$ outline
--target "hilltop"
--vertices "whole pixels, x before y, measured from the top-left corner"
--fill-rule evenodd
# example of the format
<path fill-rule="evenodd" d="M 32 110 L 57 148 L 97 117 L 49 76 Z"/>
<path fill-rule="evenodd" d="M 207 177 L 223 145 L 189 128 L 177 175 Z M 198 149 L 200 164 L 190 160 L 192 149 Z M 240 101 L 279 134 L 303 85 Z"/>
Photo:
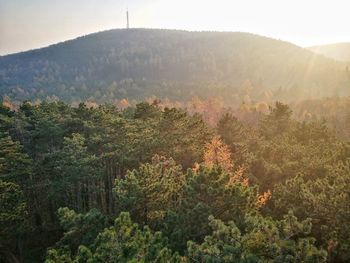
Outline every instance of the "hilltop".
<path fill-rule="evenodd" d="M 116 29 L 88 35 L 40 49 L 0 57 L 0 95 L 7 95 L 13 101 L 56 99 L 58 98 L 67 102 L 90 100 L 98 102 L 112 102 L 118 99 L 140 100 L 153 96 L 175 100 L 185 100 L 193 96 L 207 97 L 214 96 L 223 97 L 226 102 L 241 102 L 245 99 L 254 100 L 292 100 L 349 95 L 350 74 L 346 69 L 346 63 L 335 61 L 316 54 L 308 50 L 289 43 L 248 33 L 234 32 L 193 32 L 173 30 L 145 29 Z"/>

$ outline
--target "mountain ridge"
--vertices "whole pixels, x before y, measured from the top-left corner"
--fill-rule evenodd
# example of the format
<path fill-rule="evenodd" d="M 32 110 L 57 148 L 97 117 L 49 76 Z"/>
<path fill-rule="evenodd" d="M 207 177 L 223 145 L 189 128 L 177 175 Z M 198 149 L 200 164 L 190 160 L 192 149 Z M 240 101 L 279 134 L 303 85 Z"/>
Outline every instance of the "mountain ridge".
<path fill-rule="evenodd" d="M 69 42 L 81 39 L 87 37 L 104 33 L 108 33 L 127 30 L 127 31 L 138 30 L 164 31 L 174 32 L 193 33 L 211 33 L 226 34 L 224 33 L 233 34 L 244 34 L 254 36 L 285 43 L 300 48 L 304 48 L 301 46 L 289 41 L 271 37 L 266 36 L 254 33 L 242 31 L 221 31 L 199 30 L 194 30 L 176 29 L 172 29 L 150 28 L 140 28 L 131 28 L 127 29 L 123 28 L 117 28 L 104 30 L 93 32 L 83 35 L 81 35 L 71 38 L 54 43 L 43 46 L 36 48 L 29 49 L 2 55 L 0 57 L 1 58 L 18 55 L 24 53 L 33 52 L 41 50 Z M 311 46 L 303 49 L 309 49 L 315 46 Z"/>
<path fill-rule="evenodd" d="M 0 57 L 0 95 L 6 95 L 15 100 L 58 98 L 68 102 L 75 101 L 94 100 L 98 102 L 112 102 L 116 99 L 126 98 L 139 100 L 153 96 L 178 100 L 197 95 L 205 97 L 220 95 L 228 101 L 239 102 L 247 94 L 255 100 L 268 99 L 288 99 L 293 92 L 297 98 L 321 97 L 347 94 L 348 81 L 344 63 L 331 60 L 288 42 L 244 32 L 196 32 L 180 30 L 152 29 L 113 29 L 83 36 L 46 47 Z M 264 98 L 266 92 L 275 94 L 270 98 Z"/>
<path fill-rule="evenodd" d="M 316 53 L 321 54 L 327 57 L 342 61 L 349 62 L 350 64 L 350 42 L 344 42 L 340 43 L 336 43 L 325 45 L 310 46 L 308 49 Z"/>

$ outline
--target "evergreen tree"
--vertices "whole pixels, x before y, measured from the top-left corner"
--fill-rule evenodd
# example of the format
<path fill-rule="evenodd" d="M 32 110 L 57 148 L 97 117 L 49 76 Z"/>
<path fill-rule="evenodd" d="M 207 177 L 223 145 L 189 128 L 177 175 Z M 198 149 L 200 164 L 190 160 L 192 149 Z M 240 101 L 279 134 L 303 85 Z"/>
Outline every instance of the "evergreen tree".
<path fill-rule="evenodd" d="M 68 249 L 50 249 L 47 254 L 46 263 L 62 262 L 62 260 L 65 262 L 108 262 L 157 262 L 161 263 L 172 262 L 180 262 L 181 258 L 175 253 L 175 255 L 168 247 L 167 249 L 166 241 L 159 232 L 152 233 L 152 231 L 147 227 L 140 229 L 138 225 L 132 222 L 128 213 L 121 213 L 115 221 L 114 226 L 106 229 L 99 233 L 94 243 L 89 247 L 82 245 L 80 245 L 76 255 L 71 255 Z"/>
<path fill-rule="evenodd" d="M 236 117 L 229 113 L 227 113 L 222 116 L 218 122 L 217 127 L 217 131 L 224 143 L 229 146 L 232 154 L 232 157 L 237 165 L 241 165 L 247 162 L 249 157 L 248 146 L 249 135 L 250 131 L 246 128 L 243 125 Z"/>
<path fill-rule="evenodd" d="M 284 184 L 276 185 L 273 195 L 275 207 L 275 213 L 281 214 L 288 209 L 293 210 L 298 217 L 303 218 L 311 217 L 314 223 L 312 233 L 328 252 L 331 260 L 335 262 L 345 262 L 349 261 L 350 257 L 349 249 L 350 245 L 350 230 L 347 223 L 350 219 L 349 208 L 349 195 L 348 195 L 350 183 L 350 168 L 349 161 L 345 164 L 340 163 L 332 167 L 330 167 L 326 177 L 309 180 L 305 179 L 302 175 L 289 180 Z"/>
<path fill-rule="evenodd" d="M 8 181 L 12 181 L 24 186 L 25 184 L 24 182 L 28 183 L 31 173 L 31 162 L 27 155 L 23 151 L 23 147 L 17 142 L 13 141 L 11 137 L 6 133 L 0 133 L 0 179 Z"/>
<path fill-rule="evenodd" d="M 266 138 L 270 139 L 278 135 L 287 131 L 291 128 L 292 122 L 291 118 L 292 114 L 292 110 L 289 107 L 289 106 L 280 102 L 276 102 L 274 107 L 270 107 L 270 113 L 261 121 L 259 129 L 261 135 L 262 135 Z"/>
<path fill-rule="evenodd" d="M 22 249 L 22 236 L 25 232 L 27 225 L 28 216 L 26 204 L 23 193 L 20 188 L 17 184 L 11 182 L 7 182 L 0 179 L 0 258 L 3 263 L 2 259 L 6 262 L 18 262 L 17 256 L 20 260 L 23 252 Z"/>
<path fill-rule="evenodd" d="M 141 165 L 139 169 L 128 172 L 124 179 L 120 180 L 117 180 L 114 190 L 116 195 L 117 203 L 121 211 L 129 211 L 132 216 L 135 220 L 143 225 L 147 225 L 154 226 L 162 222 L 168 210 L 178 207 L 182 197 L 182 189 L 185 182 L 185 178 L 182 172 L 181 166 L 175 164 L 174 159 L 168 159 L 157 155 L 152 158 L 152 163 Z"/>
<path fill-rule="evenodd" d="M 209 224 L 214 229 L 211 235 L 206 236 L 203 243 L 197 244 L 192 241 L 188 242 L 188 257 L 190 262 L 238 262 L 242 263 L 259 262 L 292 262 L 296 263 L 303 262 L 327 262 L 327 255 L 326 251 L 315 248 L 314 239 L 306 237 L 309 233 L 311 227 L 310 220 L 299 222 L 290 212 L 283 220 L 276 222 L 268 218 L 264 218 L 260 216 L 246 216 L 244 220 L 244 227 L 238 227 L 233 220 L 226 224 L 220 220 L 215 219 L 211 215 L 209 218 Z"/>

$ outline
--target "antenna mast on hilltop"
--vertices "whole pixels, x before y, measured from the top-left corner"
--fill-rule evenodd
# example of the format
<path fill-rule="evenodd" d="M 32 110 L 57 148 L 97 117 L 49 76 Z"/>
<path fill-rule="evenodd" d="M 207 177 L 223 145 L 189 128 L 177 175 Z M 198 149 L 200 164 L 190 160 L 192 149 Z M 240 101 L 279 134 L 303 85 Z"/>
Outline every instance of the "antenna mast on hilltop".
<path fill-rule="evenodd" d="M 128 8 L 126 12 L 127 24 L 127 29 L 131 28 L 129 26 L 129 15 Z"/>

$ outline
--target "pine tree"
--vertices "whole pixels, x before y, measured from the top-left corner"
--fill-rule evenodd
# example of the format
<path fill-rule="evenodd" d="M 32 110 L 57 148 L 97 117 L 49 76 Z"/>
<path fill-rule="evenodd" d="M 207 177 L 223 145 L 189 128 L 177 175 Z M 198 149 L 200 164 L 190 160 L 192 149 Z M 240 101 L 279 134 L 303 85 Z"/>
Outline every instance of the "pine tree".
<path fill-rule="evenodd" d="M 314 239 L 306 236 L 310 233 L 311 225 L 311 220 L 306 220 L 302 222 L 298 222 L 296 217 L 290 212 L 283 220 L 277 222 L 257 215 L 253 216 L 245 215 L 243 227 L 241 227 L 233 221 L 226 223 L 211 216 L 209 218 L 209 224 L 213 230 L 212 234 L 205 237 L 204 241 L 200 244 L 190 241 L 188 244 L 188 250 L 187 255 L 190 262 L 218 262 L 223 263 L 236 262 L 240 263 L 255 262 L 274 262 L 278 263 L 287 262 L 291 262 L 295 263 L 302 262 L 327 262 L 327 252 L 316 247 L 314 243 Z"/>
<path fill-rule="evenodd" d="M 162 220 L 168 210 L 173 209 L 178 206 L 181 200 L 182 190 L 185 178 L 184 177 L 181 166 L 175 164 L 174 160 L 156 155 L 152 158 L 152 163 L 141 165 L 139 169 L 128 172 L 124 179 L 117 180 L 115 190 L 117 202 L 120 211 L 129 211 L 134 219 L 144 225 L 154 226 Z"/>
<path fill-rule="evenodd" d="M 19 142 L 13 141 L 11 137 L 6 133 L 0 133 L 0 179 L 8 181 L 12 181 L 24 186 L 26 181 L 27 183 L 30 178 L 31 174 L 31 162 L 28 156 L 23 152 L 23 148 Z"/>
<path fill-rule="evenodd" d="M 28 216 L 27 207 L 24 197 L 23 193 L 20 188 L 17 184 L 11 182 L 7 182 L 0 179 L 0 248 L 0 258 L 5 260 L 5 262 L 18 262 L 17 257 L 21 258 L 22 250 L 21 237 L 25 232 L 27 225 Z M 14 242 L 17 246 L 17 251 L 15 252 L 11 251 Z"/>
<path fill-rule="evenodd" d="M 204 154 L 204 163 L 207 167 L 211 168 L 215 166 L 221 166 L 224 170 L 229 171 L 233 168 L 233 163 L 231 159 L 231 153 L 227 145 L 223 144 L 220 138 L 218 137 L 214 137 L 211 141 L 211 142 L 206 144 Z"/>
<path fill-rule="evenodd" d="M 50 249 L 47 254 L 45 263 L 64 262 L 142 262 L 149 263 L 154 262 L 163 263 L 167 262 L 172 263 L 181 262 L 181 258 L 177 253 L 173 253 L 167 246 L 167 242 L 160 232 L 153 233 L 147 226 L 142 229 L 136 224 L 132 222 L 128 213 L 121 213 L 114 223 L 114 226 L 107 228 L 100 232 L 96 238 L 93 245 L 88 246 L 80 245 L 76 254 L 72 255 L 67 248 Z"/>

